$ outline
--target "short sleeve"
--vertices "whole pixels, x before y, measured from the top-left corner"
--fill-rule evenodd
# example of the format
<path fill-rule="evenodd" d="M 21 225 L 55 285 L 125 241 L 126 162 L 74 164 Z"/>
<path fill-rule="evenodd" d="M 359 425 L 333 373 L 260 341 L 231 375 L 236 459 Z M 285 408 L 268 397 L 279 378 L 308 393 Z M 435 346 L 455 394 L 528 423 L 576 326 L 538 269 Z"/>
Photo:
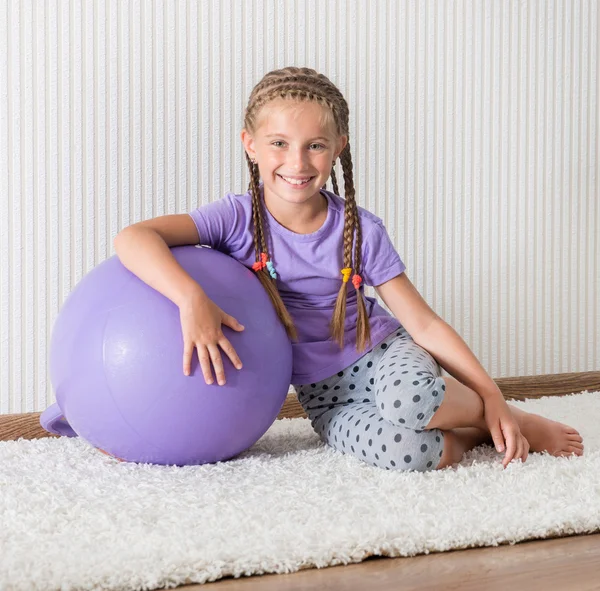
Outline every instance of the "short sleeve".
<path fill-rule="evenodd" d="M 244 214 L 243 207 L 234 200 L 232 194 L 229 193 L 222 198 L 193 210 L 189 214 L 195 223 L 199 237 L 199 243 L 228 254 L 235 250 L 239 239 L 240 230 L 244 225 Z"/>
<path fill-rule="evenodd" d="M 369 286 L 378 286 L 397 276 L 405 271 L 406 267 L 396 250 L 391 240 L 385 227 L 381 221 L 377 220 L 373 224 L 372 228 L 364 239 L 363 244 L 363 250 L 362 273 L 364 283 Z"/>

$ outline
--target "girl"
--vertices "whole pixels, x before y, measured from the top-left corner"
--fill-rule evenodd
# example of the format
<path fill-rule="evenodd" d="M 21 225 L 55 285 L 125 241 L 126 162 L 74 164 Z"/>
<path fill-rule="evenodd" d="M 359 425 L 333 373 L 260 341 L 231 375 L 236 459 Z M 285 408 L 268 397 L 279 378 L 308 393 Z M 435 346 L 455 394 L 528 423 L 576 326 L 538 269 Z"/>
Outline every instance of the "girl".
<path fill-rule="evenodd" d="M 308 68 L 289 67 L 267 73 L 250 94 L 241 135 L 250 174 L 250 187 L 244 195 L 231 194 L 186 214 L 168 215 L 130 225 L 115 237 L 115 249 L 124 266 L 179 306 L 183 338 L 183 371 L 188 376 L 195 350 L 207 385 L 213 383 L 211 362 L 219 384 L 226 383 L 221 349 L 238 370 L 243 365 L 221 327 L 243 331 L 238 321 L 221 310 L 176 262 L 168 247 L 203 243 L 227 254 L 253 269 L 267 291 L 292 341 L 294 356 L 292 382 L 310 422 L 323 441 L 339 451 L 384 469 L 429 471 L 458 463 L 465 452 L 482 443 L 494 443 L 499 452 L 505 451 L 503 468 L 514 459 L 526 460 L 529 450 L 560 456 L 583 453 L 582 438 L 574 428 L 510 406 L 459 335 L 430 309 L 408 278 L 381 220 L 356 204 L 349 136 L 349 108 L 339 89 L 326 77 Z M 344 174 L 344 200 L 340 196 L 333 165 L 339 156 Z M 393 314 L 389 314 L 375 299 L 364 296 L 364 285 L 372 285 Z M 442 378 L 440 362 L 454 377 Z M 326 190 L 326 182 L 331 174 L 333 191 Z"/>

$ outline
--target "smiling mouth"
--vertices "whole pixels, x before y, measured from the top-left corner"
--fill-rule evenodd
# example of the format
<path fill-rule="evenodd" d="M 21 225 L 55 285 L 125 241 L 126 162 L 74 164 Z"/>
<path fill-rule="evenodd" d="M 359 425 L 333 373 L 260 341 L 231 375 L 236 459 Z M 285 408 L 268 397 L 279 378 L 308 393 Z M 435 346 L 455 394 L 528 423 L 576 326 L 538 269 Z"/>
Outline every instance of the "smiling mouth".
<path fill-rule="evenodd" d="M 300 187 L 306 185 L 312 181 L 315 177 L 309 177 L 306 181 L 302 182 L 291 182 L 286 178 L 281 175 L 276 175 L 283 180 L 288 184 L 291 186 Z"/>

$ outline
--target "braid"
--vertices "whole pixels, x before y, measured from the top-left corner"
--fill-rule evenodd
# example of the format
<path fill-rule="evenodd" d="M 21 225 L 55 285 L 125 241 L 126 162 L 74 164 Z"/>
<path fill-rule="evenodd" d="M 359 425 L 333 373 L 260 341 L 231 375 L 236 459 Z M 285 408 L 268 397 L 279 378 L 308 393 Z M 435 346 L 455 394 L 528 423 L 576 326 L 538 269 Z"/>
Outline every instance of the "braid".
<path fill-rule="evenodd" d="M 261 201 L 258 185 L 259 181 L 258 166 L 253 163 L 246 154 L 246 156 L 250 169 L 250 181 L 252 201 L 253 233 L 253 239 L 255 251 L 255 259 L 258 263 L 261 259 L 261 253 L 265 253 L 268 261 L 270 259 L 269 252 L 266 243 L 263 220 L 263 205 Z M 256 275 L 267 292 L 272 302 L 279 317 L 283 324 L 290 339 L 297 340 L 297 332 L 292 319 L 283 302 L 276 286 L 275 280 L 264 267 L 256 271 Z"/>
<path fill-rule="evenodd" d="M 334 162 L 331 170 L 331 174 L 334 194 L 338 195 L 339 196 L 340 195 L 338 187 L 337 182 L 335 171 L 335 162 Z M 323 185 L 322 189 L 327 189 L 326 185 L 327 184 Z"/>
<path fill-rule="evenodd" d="M 354 276 L 360 277 L 361 267 L 362 236 L 359 216 L 355 198 L 352 169 L 352 162 L 349 142 L 340 155 L 344 176 L 345 190 L 345 209 L 343 251 L 343 263 L 345 268 L 354 268 Z M 343 282 L 339 292 L 330 326 L 334 340 L 343 348 L 344 327 L 347 293 L 346 283 Z M 370 327 L 363 295 L 359 282 L 356 287 L 358 312 L 357 323 L 357 350 L 363 351 L 367 343 L 371 343 Z M 353 237 L 355 249 L 353 258 L 352 253 Z M 354 257 L 354 266 L 352 263 Z"/>
<path fill-rule="evenodd" d="M 257 166 L 246 156 L 250 166 L 250 186 L 252 198 L 252 212 L 254 229 L 253 236 L 257 263 L 260 259 L 260 253 L 264 252 L 268 254 L 264 232 L 264 210 L 260 199 L 258 186 L 259 182 Z"/>
<path fill-rule="evenodd" d="M 253 239 L 256 255 L 257 256 L 256 261 L 259 261 L 259 254 L 261 250 L 261 241 L 262 225 L 259 220 L 260 210 L 257 206 L 258 194 L 258 180 L 256 179 L 255 166 L 246 153 L 246 157 L 250 170 L 250 182 L 249 191 L 251 192 L 252 200 L 253 232 Z"/>
<path fill-rule="evenodd" d="M 334 166 L 333 168 L 332 166 L 331 174 L 334 194 L 338 195 L 339 196 L 340 195 L 337 183 L 336 175 Z"/>
<path fill-rule="evenodd" d="M 263 115 L 263 108 L 272 101 L 279 99 L 301 102 L 315 102 L 323 107 L 322 125 L 334 125 L 338 137 L 344 136 L 349 137 L 349 111 L 347 103 L 340 91 L 327 77 L 310 68 L 289 67 L 268 72 L 252 90 L 244 117 L 244 128 L 253 134 L 260 125 L 259 116 Z M 350 147 L 348 142 L 340 154 L 344 180 L 344 195 L 345 201 L 343 239 L 343 280 L 337 298 L 330 326 L 333 339 L 343 348 L 347 292 L 347 282 L 352 269 L 354 270 L 353 283 L 356 290 L 358 311 L 357 330 L 357 350 L 362 351 L 371 340 L 369 323 L 363 293 L 360 288 L 361 281 L 361 269 L 362 235 L 358 209 L 355 198 Z M 264 204 L 259 192 L 259 167 L 252 162 L 246 153 L 250 174 L 249 190 L 252 195 L 253 236 L 256 262 L 260 262 L 263 252 L 269 262 L 268 236 L 265 231 Z M 296 339 L 296 329 L 278 291 L 276 281 L 264 267 L 255 272 L 269 294 L 279 316 L 291 338 Z M 340 195 L 335 170 L 335 160 L 331 169 L 331 175 L 334 194 Z"/>

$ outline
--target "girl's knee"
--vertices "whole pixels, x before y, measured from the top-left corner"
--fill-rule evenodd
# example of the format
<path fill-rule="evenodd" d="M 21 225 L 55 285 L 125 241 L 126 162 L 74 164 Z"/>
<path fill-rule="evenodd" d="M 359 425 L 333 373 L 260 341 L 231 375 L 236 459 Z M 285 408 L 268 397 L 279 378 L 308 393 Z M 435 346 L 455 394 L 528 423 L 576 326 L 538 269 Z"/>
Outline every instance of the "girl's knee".
<path fill-rule="evenodd" d="M 400 383 L 395 387 L 376 391 L 376 407 L 380 416 L 393 425 L 414 429 L 424 429 L 441 405 L 445 391 L 445 384 L 442 378 L 437 378 L 432 382 L 419 382 L 416 386 L 413 382 L 404 389 Z"/>

